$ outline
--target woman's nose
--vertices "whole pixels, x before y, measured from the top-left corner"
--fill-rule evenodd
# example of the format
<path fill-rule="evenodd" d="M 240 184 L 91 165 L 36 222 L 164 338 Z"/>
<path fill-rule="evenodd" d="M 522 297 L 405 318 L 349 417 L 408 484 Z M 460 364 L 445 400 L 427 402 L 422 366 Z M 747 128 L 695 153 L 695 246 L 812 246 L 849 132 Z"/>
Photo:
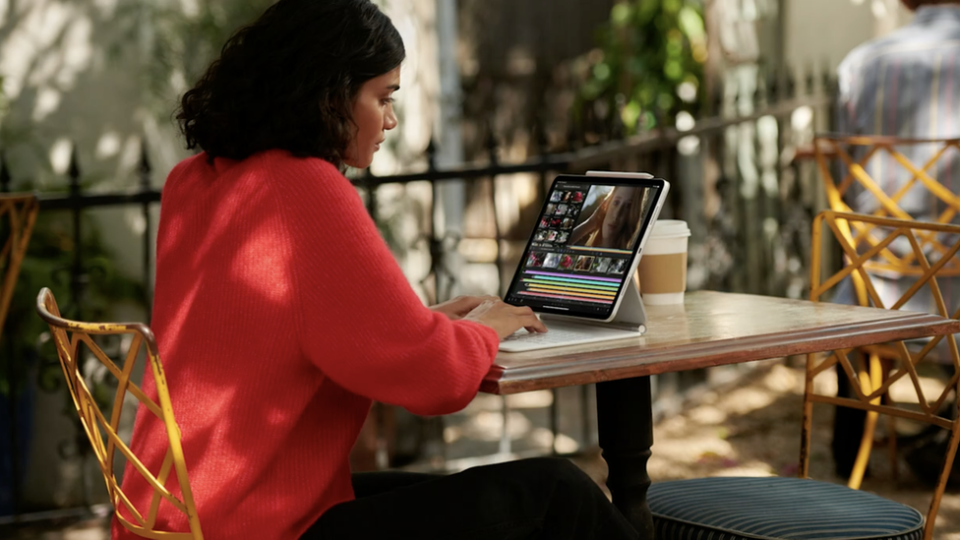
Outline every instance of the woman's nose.
<path fill-rule="evenodd" d="M 398 121 L 396 116 L 391 106 L 391 108 L 387 112 L 384 118 L 384 130 L 390 130 L 394 128 L 398 125 Z"/>

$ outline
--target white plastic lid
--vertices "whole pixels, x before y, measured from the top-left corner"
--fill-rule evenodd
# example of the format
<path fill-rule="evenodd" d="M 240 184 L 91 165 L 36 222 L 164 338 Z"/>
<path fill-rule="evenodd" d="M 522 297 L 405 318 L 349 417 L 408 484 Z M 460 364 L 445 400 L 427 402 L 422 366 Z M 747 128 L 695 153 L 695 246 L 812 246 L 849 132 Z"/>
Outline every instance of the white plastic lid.
<path fill-rule="evenodd" d="M 687 237 L 691 235 L 691 233 L 686 221 L 671 219 L 658 219 L 654 224 L 652 232 L 652 236 L 665 237 Z"/>

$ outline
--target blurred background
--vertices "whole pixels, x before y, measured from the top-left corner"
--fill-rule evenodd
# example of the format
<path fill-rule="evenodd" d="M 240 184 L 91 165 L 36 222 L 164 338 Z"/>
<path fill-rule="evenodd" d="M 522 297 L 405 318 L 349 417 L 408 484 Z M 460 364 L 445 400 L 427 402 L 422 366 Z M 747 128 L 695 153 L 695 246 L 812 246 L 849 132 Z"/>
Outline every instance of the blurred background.
<path fill-rule="evenodd" d="M 691 227 L 688 288 L 739 291 L 800 298 L 807 296 L 810 221 L 826 203 L 808 148 L 815 132 L 829 131 L 833 125 L 837 65 L 854 46 L 906 24 L 912 16 L 894 0 L 377 0 L 402 33 L 408 51 L 396 104 L 400 121 L 369 171 L 350 171 L 375 221 L 424 302 L 435 303 L 459 294 L 501 294 L 517 265 L 547 187 L 555 175 L 596 169 L 648 171 L 673 182 L 664 216 L 686 219 Z M 180 95 L 197 79 L 232 32 L 273 3 L 265 0 L 0 0 L 0 191 L 37 191 L 42 210 L 17 284 L 0 349 L 0 524 L 43 522 L 102 511 L 106 496 L 63 386 L 54 350 L 32 305 L 40 286 L 52 287 L 67 316 L 89 320 L 148 320 L 160 193 L 168 171 L 188 154 L 172 119 Z M 582 451 L 596 445 L 591 387 L 503 398 L 481 395 L 466 413 L 443 419 L 419 419 L 387 407 L 376 407 L 354 458 L 357 468 L 401 466 L 450 470 L 486 457 Z M 655 384 L 658 419 L 679 413 L 692 398 L 744 377 L 753 366 L 732 367 L 660 377 Z"/>

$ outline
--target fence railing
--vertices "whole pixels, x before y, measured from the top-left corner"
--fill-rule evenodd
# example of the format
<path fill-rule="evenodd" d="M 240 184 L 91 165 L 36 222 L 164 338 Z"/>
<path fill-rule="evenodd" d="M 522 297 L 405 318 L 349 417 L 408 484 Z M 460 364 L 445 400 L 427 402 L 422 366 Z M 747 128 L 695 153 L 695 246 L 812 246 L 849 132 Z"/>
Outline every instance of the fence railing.
<path fill-rule="evenodd" d="M 525 205 L 538 210 L 551 180 L 560 173 L 581 173 L 590 169 L 647 171 L 671 181 L 673 186 L 664 216 L 687 220 L 691 227 L 689 289 L 705 288 L 797 297 L 805 295 L 809 252 L 809 226 L 822 200 L 813 168 L 791 160 L 794 148 L 811 140 L 814 129 L 827 129 L 833 101 L 830 81 L 825 78 L 821 89 L 808 81 L 806 95 L 779 99 L 773 94 L 750 96 L 746 113 L 729 113 L 698 120 L 692 125 L 662 129 L 557 153 L 542 153 L 520 162 L 500 163 L 497 146 L 491 143 L 488 162 L 447 167 L 435 166 L 435 145 L 428 148 L 425 170 L 380 177 L 367 172 L 351 180 L 361 192 L 374 221 L 380 221 L 378 195 L 388 186 L 428 185 L 433 194 L 420 248 L 428 260 L 426 276 L 411 276 L 411 282 L 420 285 L 427 301 L 441 301 L 457 288 L 457 275 L 444 276 L 445 258 L 457 250 L 463 242 L 482 239 L 496 246 L 495 259 L 475 263 L 495 265 L 499 282 L 488 284 L 492 292 L 502 292 L 504 279 L 512 274 L 533 221 L 503 227 L 502 208 L 510 206 L 509 195 L 501 193 L 505 181 L 533 183 L 536 196 Z M 82 171 L 74 151 L 68 168 L 66 193 L 40 193 L 42 213 L 69 213 L 73 238 L 70 271 L 70 297 L 64 304 L 65 315 L 81 317 L 87 266 L 83 250 L 84 212 L 111 207 L 135 208 L 142 216 L 144 226 L 140 241 L 144 306 L 150 306 L 155 231 L 150 220 L 161 200 L 161 190 L 156 186 L 146 148 L 139 157 L 137 188 L 126 192 L 95 193 L 82 189 Z M 494 222 L 493 234 L 485 237 L 440 238 L 432 207 L 439 186 L 451 181 L 468 186 L 485 186 L 486 200 L 474 200 L 469 203 L 486 207 Z M 708 379 L 703 372 L 661 376 L 655 386 L 661 408 L 669 408 L 683 398 L 683 390 Z M 0 152 L 0 192 L 12 189 L 12 174 Z M 714 109 L 731 111 L 736 105 L 719 100 Z M 591 436 L 586 428 L 581 439 Z M 7 422 L 16 431 L 16 422 Z"/>

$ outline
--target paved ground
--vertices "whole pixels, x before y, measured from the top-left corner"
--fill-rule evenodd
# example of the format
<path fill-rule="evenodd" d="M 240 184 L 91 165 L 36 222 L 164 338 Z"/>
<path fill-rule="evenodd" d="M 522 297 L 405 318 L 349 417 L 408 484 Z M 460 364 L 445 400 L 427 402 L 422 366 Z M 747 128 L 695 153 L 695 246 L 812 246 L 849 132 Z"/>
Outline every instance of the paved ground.
<path fill-rule="evenodd" d="M 650 475 L 655 481 L 721 475 L 795 475 L 799 448 L 801 412 L 802 370 L 775 360 L 760 366 L 753 374 L 731 386 L 704 393 L 680 414 L 662 420 L 655 428 L 655 444 L 649 466 Z M 484 459 L 469 458 L 481 454 L 501 451 L 503 418 L 501 397 L 481 395 L 468 409 L 447 419 L 444 434 L 448 463 L 455 467 L 463 467 L 484 461 L 510 459 L 510 455 Z M 507 427 L 512 455 L 543 454 L 551 443 L 548 408 L 553 396 L 548 391 L 510 397 Z M 581 448 L 582 433 L 594 438 L 594 426 L 582 426 L 580 420 L 581 392 L 576 389 L 563 389 L 558 398 L 562 414 L 561 430 L 564 434 L 556 441 L 559 451 L 581 451 L 583 456 L 574 460 L 602 485 L 607 470 L 597 450 L 590 442 Z M 874 474 L 863 483 L 865 489 L 926 511 L 932 491 L 913 478 L 905 467 L 901 467 L 899 483 L 892 481 L 885 454 L 875 451 L 871 467 Z M 107 538 L 101 519 L 81 522 L 64 522 L 51 527 L 34 526 L 0 530 L 0 538 L 58 540 L 102 540 Z M 814 478 L 839 482 L 831 473 L 827 432 L 831 412 L 827 409 L 815 409 L 811 471 Z M 945 495 L 937 521 L 936 538 L 940 540 L 960 540 L 960 492 Z"/>

